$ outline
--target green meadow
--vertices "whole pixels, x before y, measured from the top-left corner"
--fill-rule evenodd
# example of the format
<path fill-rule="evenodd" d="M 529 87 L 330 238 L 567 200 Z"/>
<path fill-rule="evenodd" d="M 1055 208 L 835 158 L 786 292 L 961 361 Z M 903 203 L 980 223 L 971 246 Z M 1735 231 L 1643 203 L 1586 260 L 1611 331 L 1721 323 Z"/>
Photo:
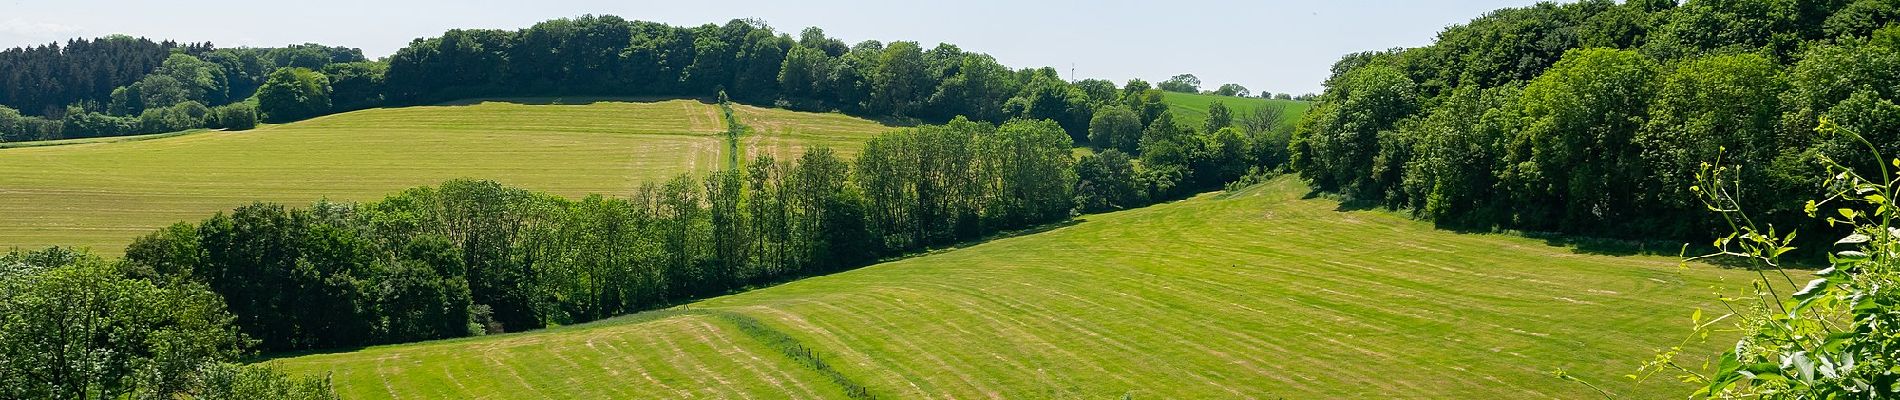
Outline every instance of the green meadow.
<path fill-rule="evenodd" d="M 1259 108 L 1270 106 L 1284 107 L 1285 112 L 1284 123 L 1296 123 L 1311 106 L 1310 102 L 1290 100 L 1267 99 L 1250 97 L 1237 97 L 1171 92 L 1163 92 L 1163 100 L 1173 112 L 1178 122 L 1195 126 L 1203 125 L 1211 105 L 1217 101 L 1229 108 L 1233 115 L 1237 118 Z"/>
<path fill-rule="evenodd" d="M 1687 334 L 1694 308 L 1717 307 L 1713 293 L 1751 279 L 1751 274 L 1704 265 L 1682 265 L 1672 257 L 1603 255 L 1514 235 L 1452 233 L 1389 211 L 1344 211 L 1336 201 L 1313 197 L 1298 180 L 1283 178 L 1243 190 L 1083 218 L 1072 224 L 631 316 L 541 331 L 379 347 L 266 361 L 292 372 L 330 376 L 344 398 L 512 398 L 528 392 L 549 398 L 839 398 L 858 386 L 879 398 L 1467 398 L 1568 399 L 1597 397 L 1591 389 L 1551 376 L 1560 368 L 1626 398 L 1662 398 L 1691 390 L 1665 376 L 1639 383 L 1624 378 L 1653 353 Z M 1691 355 L 1714 354 L 1714 348 L 1691 348 Z"/>
<path fill-rule="evenodd" d="M 88 247 L 103 255 L 117 255 L 130 240 L 177 221 L 194 221 L 256 200 L 304 205 L 319 199 L 358 201 L 378 199 L 407 188 L 461 178 L 490 179 L 509 185 L 573 197 L 595 194 L 624 195 L 645 182 L 659 182 L 679 173 L 711 170 L 723 166 L 725 125 L 716 105 L 694 100 L 551 99 L 536 98 L 462 102 L 435 106 L 370 109 L 238 132 L 206 131 L 132 138 L 85 139 L 42 146 L 0 149 L 0 225 L 0 247 L 36 248 L 53 245 Z M 747 140 L 759 142 L 782 157 L 807 146 L 826 145 L 851 154 L 862 141 L 888 128 L 875 122 L 841 115 L 740 107 L 744 122 L 761 128 Z"/>

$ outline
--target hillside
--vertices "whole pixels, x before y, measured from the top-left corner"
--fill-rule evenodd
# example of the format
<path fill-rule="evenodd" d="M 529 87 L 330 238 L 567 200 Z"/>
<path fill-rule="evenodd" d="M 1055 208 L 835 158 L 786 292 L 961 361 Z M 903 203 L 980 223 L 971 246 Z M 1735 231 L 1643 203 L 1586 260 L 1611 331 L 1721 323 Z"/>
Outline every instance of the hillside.
<path fill-rule="evenodd" d="M 1291 124 L 1297 122 L 1311 106 L 1311 102 L 1285 100 L 1223 96 L 1170 92 L 1164 92 L 1163 101 L 1167 103 L 1174 114 L 1177 122 L 1194 126 L 1203 125 L 1207 115 L 1207 111 L 1213 102 L 1219 101 L 1229 108 L 1236 118 L 1258 108 L 1271 105 L 1285 107 L 1284 123 Z"/>
<path fill-rule="evenodd" d="M 861 385 L 883 398 L 1275 398 L 1582 398 L 1595 395 L 1586 388 L 1554 378 L 1547 372 L 1560 367 L 1628 398 L 1657 398 L 1687 391 L 1667 378 L 1636 385 L 1621 376 L 1687 330 L 1690 310 L 1714 305 L 1710 287 L 1749 279 L 1743 273 L 1699 265 L 1683 269 L 1670 257 L 1593 255 L 1516 236 L 1455 234 L 1384 211 L 1338 211 L 1338 202 L 1310 198 L 1299 181 L 1284 178 L 1237 193 L 1215 194 L 1129 211 L 1087 216 L 1077 224 L 695 303 L 685 307 L 546 331 L 382 347 L 272 361 L 296 373 L 330 374 L 345 398 L 504 398 L 533 391 L 551 398 L 843 397 L 846 387 Z"/>
<path fill-rule="evenodd" d="M 470 101 L 447 105 L 363 110 L 241 132 L 203 132 L 141 140 L 96 140 L 64 145 L 0 149 L 0 210 L 0 248 L 60 245 L 90 247 L 100 254 L 117 254 L 132 239 L 174 222 L 198 219 L 254 200 L 304 204 L 321 198 L 356 201 L 377 199 L 405 188 L 459 178 L 489 179 L 520 187 L 573 197 L 596 193 L 624 195 L 641 183 L 660 182 L 678 173 L 716 169 L 722 161 L 724 124 L 715 105 L 692 100 L 517 99 L 498 101 Z M 780 148 L 798 148 L 818 142 L 854 154 L 856 145 L 887 128 L 874 122 L 846 116 L 743 107 L 742 122 L 763 127 L 751 140 Z"/>

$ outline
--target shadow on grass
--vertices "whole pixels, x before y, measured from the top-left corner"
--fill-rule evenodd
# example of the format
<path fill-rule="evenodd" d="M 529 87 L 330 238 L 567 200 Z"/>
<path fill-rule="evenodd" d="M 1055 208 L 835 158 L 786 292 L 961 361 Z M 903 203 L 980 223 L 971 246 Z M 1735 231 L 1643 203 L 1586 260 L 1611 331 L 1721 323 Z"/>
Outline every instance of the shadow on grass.
<path fill-rule="evenodd" d="M 593 327 L 644 322 L 679 316 L 702 315 L 706 311 L 675 305 L 669 305 L 665 307 L 581 323 L 502 333 L 473 336 L 378 344 L 264 353 L 245 358 L 239 361 L 247 364 L 268 362 L 274 360 L 316 355 L 347 353 L 388 346 L 399 346 L 423 344 L 450 344 L 473 341 L 496 339 L 520 335 L 566 331 Z"/>
<path fill-rule="evenodd" d="M 1546 232 L 1522 232 L 1522 236 L 1544 241 L 1547 245 L 1570 248 L 1574 253 L 1585 254 L 1619 256 L 1647 255 L 1664 256 L 1680 256 L 1685 254 L 1685 242 L 1679 241 L 1649 239 L 1648 240 L 1604 238 Z"/>
<path fill-rule="evenodd" d="M 1389 212 L 1433 224 L 1435 229 L 1460 234 L 1505 234 L 1540 240 L 1549 246 L 1565 248 L 1576 254 L 1614 256 L 1639 256 L 1692 257 L 1715 253 L 1716 249 L 1709 245 L 1670 239 L 1635 239 L 1600 237 L 1552 232 L 1522 231 L 1507 229 L 1491 224 L 1470 224 L 1424 219 L 1405 210 L 1392 210 L 1376 202 L 1360 200 L 1346 200 L 1335 194 L 1318 191 L 1309 191 L 1300 198 L 1304 200 L 1330 200 L 1338 203 L 1334 210 L 1338 212 Z M 1826 268 L 1824 254 L 1796 251 L 1780 260 L 1782 269 L 1802 270 Z M 1734 257 L 1714 257 L 1698 261 L 1727 269 L 1756 270 L 1766 268 L 1750 260 Z"/>

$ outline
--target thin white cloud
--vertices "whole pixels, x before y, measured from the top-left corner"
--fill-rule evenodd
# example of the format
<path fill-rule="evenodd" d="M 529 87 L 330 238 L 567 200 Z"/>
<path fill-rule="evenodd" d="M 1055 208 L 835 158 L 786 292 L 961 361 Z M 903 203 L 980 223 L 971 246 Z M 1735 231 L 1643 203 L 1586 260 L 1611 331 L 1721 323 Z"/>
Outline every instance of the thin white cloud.
<path fill-rule="evenodd" d="M 26 37 L 60 37 L 82 32 L 84 28 L 77 26 L 45 21 L 31 21 L 15 17 L 0 21 L 0 35 L 10 35 Z"/>

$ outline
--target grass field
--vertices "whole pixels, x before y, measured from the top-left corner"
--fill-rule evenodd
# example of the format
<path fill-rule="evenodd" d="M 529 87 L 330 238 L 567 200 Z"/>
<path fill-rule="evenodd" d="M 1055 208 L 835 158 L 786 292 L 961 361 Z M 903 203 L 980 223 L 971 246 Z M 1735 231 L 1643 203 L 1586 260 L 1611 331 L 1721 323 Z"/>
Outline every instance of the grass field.
<path fill-rule="evenodd" d="M 1168 92 L 1164 92 L 1164 102 L 1168 104 L 1175 115 L 1177 122 L 1199 126 L 1203 125 L 1207 115 L 1207 111 L 1213 102 L 1220 101 L 1232 111 L 1235 118 L 1261 107 L 1272 105 L 1285 107 L 1286 113 L 1283 120 L 1285 124 L 1296 123 L 1311 105 L 1311 103 L 1302 101 L 1236 97 Z"/>
<path fill-rule="evenodd" d="M 866 141 L 893 128 L 868 120 L 837 113 L 807 113 L 735 104 L 733 108 L 735 117 L 752 130 L 742 140 L 747 160 L 762 154 L 768 153 L 781 160 L 788 160 L 800 156 L 806 149 L 817 146 L 826 146 L 849 158 L 853 158 Z"/>
<path fill-rule="evenodd" d="M 1334 201 L 1306 198 L 1303 184 L 1283 178 L 1247 190 L 1085 218 L 1076 224 L 695 303 L 682 308 L 536 332 L 372 348 L 270 361 L 297 373 L 330 374 L 345 398 L 775 398 L 840 397 L 849 385 L 863 385 L 880 398 L 1369 398 L 1570 399 L 1598 397 L 1586 387 L 1553 378 L 1548 371 L 1563 368 L 1627 398 L 1676 397 L 1687 389 L 1664 376 L 1639 385 L 1621 377 L 1687 332 L 1692 308 L 1713 305 L 1711 289 L 1747 280 L 1746 273 L 1699 265 L 1683 268 L 1671 257 L 1595 255 L 1518 236 L 1454 234 L 1384 211 L 1340 211 Z"/>
<path fill-rule="evenodd" d="M 448 105 L 364 110 L 242 132 L 205 132 L 137 140 L 92 140 L 48 146 L 0 149 L 0 247 L 84 246 L 108 256 L 117 254 L 134 238 L 171 223 L 198 220 L 255 200 L 303 204 L 323 198 L 356 201 L 377 199 L 405 188 L 460 178 L 492 179 L 510 185 L 568 196 L 625 194 L 643 182 L 659 182 L 681 172 L 710 170 L 722 164 L 724 124 L 715 105 L 692 100 L 617 101 L 610 99 L 515 99 L 504 101 L 473 101 Z M 787 151 L 818 142 L 855 152 L 855 143 L 883 128 L 876 122 L 834 115 L 749 108 L 742 122 L 769 127 L 753 139 Z"/>

